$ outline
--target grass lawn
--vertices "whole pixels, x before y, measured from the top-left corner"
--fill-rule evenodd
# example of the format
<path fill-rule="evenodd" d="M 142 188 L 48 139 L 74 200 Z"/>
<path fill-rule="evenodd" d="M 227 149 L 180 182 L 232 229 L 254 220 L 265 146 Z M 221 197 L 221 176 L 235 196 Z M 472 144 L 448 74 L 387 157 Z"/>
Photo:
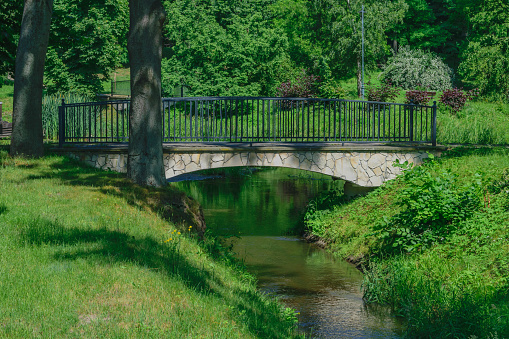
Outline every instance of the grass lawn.
<path fill-rule="evenodd" d="M 0 165 L 0 283 L 0 338 L 56 337 L 87 338 L 279 338 L 296 337 L 293 311 L 285 309 L 275 301 L 257 292 L 254 279 L 239 266 L 220 245 L 212 239 L 200 240 L 192 226 L 192 217 L 184 209 L 185 204 L 196 212 L 197 204 L 170 186 L 163 189 L 147 189 L 131 184 L 120 175 L 84 167 L 64 157 L 50 155 L 36 161 L 9 157 L 1 150 Z"/>

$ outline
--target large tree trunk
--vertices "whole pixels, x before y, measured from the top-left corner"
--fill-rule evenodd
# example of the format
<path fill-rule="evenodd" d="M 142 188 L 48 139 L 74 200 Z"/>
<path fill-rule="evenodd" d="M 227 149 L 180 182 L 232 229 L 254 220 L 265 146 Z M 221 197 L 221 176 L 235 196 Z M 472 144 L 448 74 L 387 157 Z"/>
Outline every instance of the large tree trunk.
<path fill-rule="evenodd" d="M 130 0 L 130 28 L 128 42 L 128 49 L 130 62 L 131 86 L 130 129 L 128 155 L 127 174 L 130 179 L 139 184 L 159 187 L 166 184 L 163 163 L 162 136 L 161 70 L 162 46 L 162 31 L 166 14 L 160 0 Z"/>
<path fill-rule="evenodd" d="M 11 155 L 43 156 L 42 102 L 43 80 L 45 58 L 47 49 L 53 4 L 53 0 L 25 0 L 19 43 L 16 54 L 13 108 L 13 130 L 11 140 Z"/>

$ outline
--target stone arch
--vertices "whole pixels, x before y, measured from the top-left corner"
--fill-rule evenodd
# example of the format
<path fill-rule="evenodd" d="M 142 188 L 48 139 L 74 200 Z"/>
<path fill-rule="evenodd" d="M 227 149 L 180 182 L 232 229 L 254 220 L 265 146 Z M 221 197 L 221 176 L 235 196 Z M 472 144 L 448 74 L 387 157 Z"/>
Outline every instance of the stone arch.
<path fill-rule="evenodd" d="M 386 181 L 394 178 L 401 173 L 401 168 L 393 166 L 397 158 L 401 162 L 407 161 L 419 164 L 428 154 L 424 152 L 402 154 L 402 153 L 356 152 L 287 151 L 282 152 L 203 152 L 190 154 L 186 153 L 166 153 L 164 160 L 166 177 L 171 178 L 185 173 L 189 173 L 200 170 L 228 167 L 248 166 L 259 167 L 283 167 L 303 170 L 325 174 L 365 187 L 377 187 Z"/>

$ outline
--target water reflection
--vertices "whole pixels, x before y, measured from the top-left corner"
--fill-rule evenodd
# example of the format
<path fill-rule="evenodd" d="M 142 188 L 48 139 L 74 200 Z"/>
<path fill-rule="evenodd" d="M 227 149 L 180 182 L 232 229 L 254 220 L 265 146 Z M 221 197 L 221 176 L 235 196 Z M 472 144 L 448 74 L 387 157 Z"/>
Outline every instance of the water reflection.
<path fill-rule="evenodd" d="M 229 239 L 237 256 L 243 260 L 250 271 L 256 275 L 262 291 L 276 295 L 288 306 L 297 309 L 300 328 L 312 337 L 323 338 L 397 338 L 401 332 L 400 327 L 395 319 L 389 316 L 386 308 L 365 307 L 360 289 L 362 274 L 348 263 L 334 259 L 324 251 L 306 243 L 297 237 L 287 235 L 300 226 L 304 210 L 309 200 L 333 185 L 344 185 L 342 181 L 332 181 L 330 177 L 287 169 L 279 168 L 256 171 L 244 170 L 230 171 L 202 181 L 185 181 L 174 183 L 198 200 L 203 206 L 207 224 L 216 234 L 225 236 L 240 235 Z"/>
<path fill-rule="evenodd" d="M 304 242 L 296 237 L 277 237 L 248 236 L 233 240 L 233 249 L 239 257 L 244 259 L 249 270 L 258 277 L 259 287 L 262 291 L 279 296 L 286 305 L 293 308 L 299 313 L 299 326 L 306 332 L 317 338 L 397 338 L 400 332 L 397 325 L 384 308 L 384 313 L 376 313 L 365 307 L 360 290 L 360 283 L 362 279 L 362 274 L 347 262 L 334 260 L 326 252 Z"/>

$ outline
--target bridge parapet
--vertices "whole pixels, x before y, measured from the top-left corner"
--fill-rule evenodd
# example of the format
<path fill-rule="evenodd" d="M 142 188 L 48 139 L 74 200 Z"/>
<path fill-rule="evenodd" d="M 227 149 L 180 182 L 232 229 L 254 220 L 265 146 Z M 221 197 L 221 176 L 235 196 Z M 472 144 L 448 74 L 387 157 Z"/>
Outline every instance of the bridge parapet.
<path fill-rule="evenodd" d="M 362 145 L 356 144 L 351 145 L 339 144 L 278 144 L 269 143 L 259 144 L 246 143 L 232 144 L 221 144 L 199 143 L 185 144 L 164 144 L 164 163 L 166 176 L 168 180 L 179 175 L 205 169 L 242 166 L 263 167 L 285 167 L 321 173 L 345 180 L 364 187 L 377 187 L 401 174 L 401 168 L 394 166 L 396 161 L 420 164 L 430 154 L 439 155 L 443 149 L 434 147 L 406 145 L 394 146 L 379 144 Z M 125 172 L 127 167 L 127 145 L 117 145 L 108 147 L 103 146 L 63 148 L 59 150 L 96 168 Z"/>

